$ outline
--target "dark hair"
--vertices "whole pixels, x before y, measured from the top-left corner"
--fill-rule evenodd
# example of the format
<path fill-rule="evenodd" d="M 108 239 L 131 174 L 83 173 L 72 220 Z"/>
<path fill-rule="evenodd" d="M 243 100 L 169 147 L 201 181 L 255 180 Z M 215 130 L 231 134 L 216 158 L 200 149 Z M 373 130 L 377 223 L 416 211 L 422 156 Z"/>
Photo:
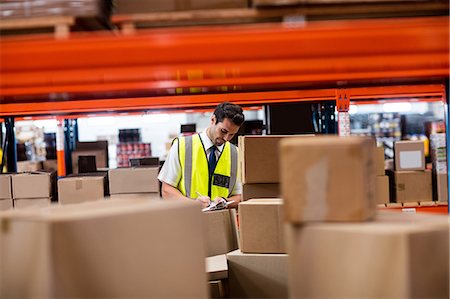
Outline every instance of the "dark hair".
<path fill-rule="evenodd" d="M 227 102 L 224 102 L 218 105 L 217 105 L 215 109 L 214 114 L 216 117 L 216 124 L 219 122 L 223 122 L 224 118 L 228 118 L 229 119 L 236 125 L 240 126 L 244 121 L 244 117 L 242 108 L 238 105 Z"/>

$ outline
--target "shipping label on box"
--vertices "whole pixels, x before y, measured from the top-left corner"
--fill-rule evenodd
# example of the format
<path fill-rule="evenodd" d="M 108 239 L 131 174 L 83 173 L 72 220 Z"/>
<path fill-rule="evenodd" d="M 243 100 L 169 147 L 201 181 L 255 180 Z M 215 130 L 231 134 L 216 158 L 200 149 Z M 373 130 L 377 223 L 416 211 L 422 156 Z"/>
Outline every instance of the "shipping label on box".
<path fill-rule="evenodd" d="M 59 200 L 60 204 L 67 204 L 80 203 L 86 201 L 92 201 L 97 200 L 104 199 L 104 176 L 96 177 L 95 176 L 89 177 L 70 177 L 62 178 L 58 180 L 58 186 Z"/>
<path fill-rule="evenodd" d="M 12 186 L 11 179 L 12 175 L 10 174 L 0 174 L 0 199 L 11 199 L 12 197 Z"/>
<path fill-rule="evenodd" d="M 242 201 L 244 201 L 255 198 L 279 198 L 280 196 L 280 187 L 278 183 L 272 184 L 269 183 L 265 184 L 259 184 L 253 183 L 255 184 L 243 184 L 242 187 Z"/>
<path fill-rule="evenodd" d="M 239 203 L 240 242 L 240 250 L 245 253 L 285 253 L 285 247 L 282 199 L 251 200 Z"/>
<path fill-rule="evenodd" d="M 34 172 L 32 173 L 20 173 L 12 175 L 12 181 L 13 195 L 14 199 L 39 198 L 48 198 L 52 196 L 52 181 L 54 178 L 54 173 L 46 172 Z"/>
<path fill-rule="evenodd" d="M 394 146 L 395 150 L 394 158 L 395 162 L 395 171 L 421 170 L 425 170 L 425 164 L 424 145 L 423 141 L 397 141 Z"/>
<path fill-rule="evenodd" d="M 157 178 L 159 167 L 132 167 L 130 168 L 121 168 L 113 169 L 109 170 L 110 194 L 137 193 L 146 193 L 159 192 L 159 182 Z"/>
<path fill-rule="evenodd" d="M 206 212 L 203 215 L 206 231 L 206 248 L 207 256 L 213 256 L 221 254 L 225 254 L 238 248 L 236 237 L 234 230 L 233 222 L 231 218 L 232 216 L 230 212 L 231 210 L 225 210 Z"/>
<path fill-rule="evenodd" d="M 373 140 L 367 137 L 348 137 L 323 136 L 310 138 L 291 138 L 281 141 L 281 159 L 282 197 L 284 201 L 285 219 L 290 222 L 299 223 L 306 221 L 363 221 L 371 219 L 374 215 L 376 210 L 375 187 L 374 151 Z"/>
<path fill-rule="evenodd" d="M 397 172 L 397 170 L 394 174 L 395 180 L 395 200 L 397 203 L 429 201 L 432 201 L 432 184 L 431 171 L 403 171 Z"/>

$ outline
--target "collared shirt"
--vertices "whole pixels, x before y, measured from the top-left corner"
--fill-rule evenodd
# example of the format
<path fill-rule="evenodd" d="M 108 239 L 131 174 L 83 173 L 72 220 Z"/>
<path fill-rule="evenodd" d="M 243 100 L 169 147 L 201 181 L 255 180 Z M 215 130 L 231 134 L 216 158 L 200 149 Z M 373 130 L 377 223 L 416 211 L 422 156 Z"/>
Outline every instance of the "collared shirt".
<path fill-rule="evenodd" d="M 164 182 L 176 188 L 181 178 L 182 171 L 181 166 L 178 155 L 178 143 L 174 143 L 169 152 L 167 156 L 164 164 L 157 178 L 162 182 Z M 201 140 L 206 150 L 208 160 L 211 152 L 211 148 L 214 144 L 209 138 L 205 131 L 199 134 Z M 238 174 L 238 178 L 234 187 L 231 195 L 236 195 L 242 193 L 242 185 L 239 179 L 240 176 Z M 220 155 L 224 148 L 224 143 L 220 146 L 216 146 L 217 150 L 215 151 L 216 159 L 218 159 Z"/>

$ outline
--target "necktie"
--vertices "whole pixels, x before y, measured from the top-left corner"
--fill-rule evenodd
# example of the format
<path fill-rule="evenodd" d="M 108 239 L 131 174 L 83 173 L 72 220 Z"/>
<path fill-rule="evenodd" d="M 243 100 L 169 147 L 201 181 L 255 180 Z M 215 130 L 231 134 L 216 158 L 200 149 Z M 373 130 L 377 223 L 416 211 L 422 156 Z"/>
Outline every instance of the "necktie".
<path fill-rule="evenodd" d="M 216 156 L 215 154 L 216 148 L 217 147 L 213 146 L 209 149 L 211 149 L 208 161 L 209 173 L 209 174 L 211 178 L 214 171 L 216 164 Z"/>

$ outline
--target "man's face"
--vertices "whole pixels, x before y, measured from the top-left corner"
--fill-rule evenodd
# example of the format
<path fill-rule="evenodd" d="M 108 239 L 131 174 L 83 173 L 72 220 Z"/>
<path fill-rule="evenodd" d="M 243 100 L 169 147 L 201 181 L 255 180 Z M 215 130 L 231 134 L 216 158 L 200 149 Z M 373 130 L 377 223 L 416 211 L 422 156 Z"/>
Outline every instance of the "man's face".
<path fill-rule="evenodd" d="M 240 126 L 237 125 L 233 123 L 230 119 L 226 118 L 224 118 L 222 122 L 218 122 L 216 125 L 216 118 L 214 114 L 211 118 L 210 132 L 211 134 L 212 140 L 215 145 L 216 146 L 220 146 L 226 142 L 226 141 L 230 141 L 238 131 Z"/>

